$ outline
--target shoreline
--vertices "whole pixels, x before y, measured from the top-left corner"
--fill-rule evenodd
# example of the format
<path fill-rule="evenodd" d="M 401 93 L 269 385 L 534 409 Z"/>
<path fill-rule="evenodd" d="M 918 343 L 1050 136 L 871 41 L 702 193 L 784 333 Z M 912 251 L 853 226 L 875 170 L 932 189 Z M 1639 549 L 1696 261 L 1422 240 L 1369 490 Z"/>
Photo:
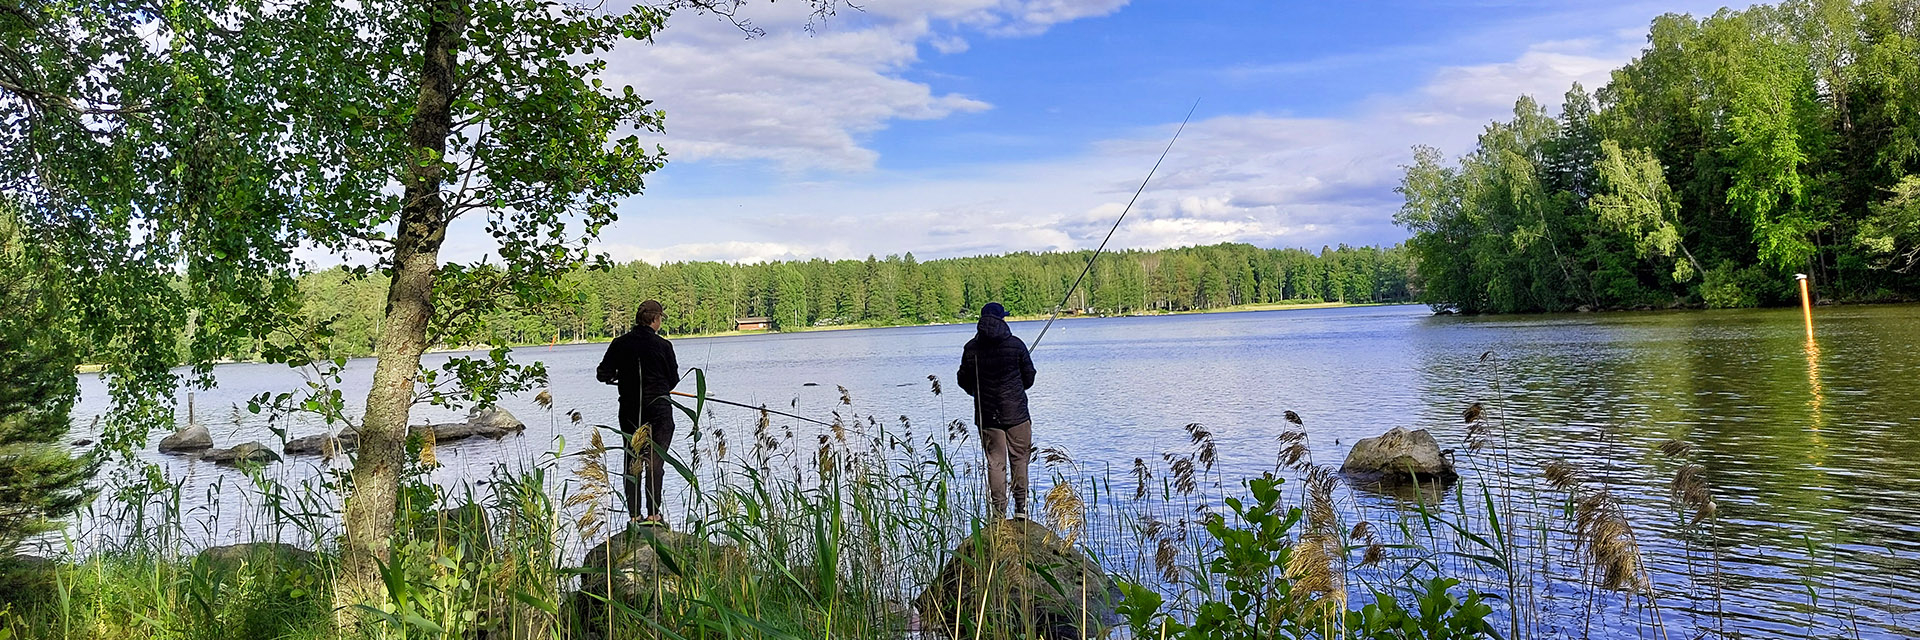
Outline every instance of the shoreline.
<path fill-rule="evenodd" d="M 1277 311 L 1415 305 L 1421 304 L 1416 302 L 1355 303 L 1333 302 L 1312 302 L 1286 303 L 1282 302 L 1231 306 L 1223 308 L 1110 315 L 1060 315 L 1058 321 L 1076 320 L 1241 313 Z M 671 340 L 723 338 L 843 331 L 850 331 L 972 324 L 968 321 L 879 325 L 857 324 L 814 326 L 788 331 L 763 330 L 759 331 L 730 331 L 666 335 Z M 545 344 L 533 343 L 517 343 L 508 345 L 511 350 L 610 343 L 612 337 L 562 341 Z M 485 351 L 489 346 L 468 346 L 429 348 L 422 355 Z M 105 369 L 103 364 L 87 363 L 76 366 L 76 374 L 99 374 Z M 1034 322 L 1047 320 L 1047 315 L 1009 316 L 1007 322 Z M 236 364 L 259 363 L 259 360 L 224 360 L 216 364 Z M 348 360 L 375 358 L 375 354 L 348 356 Z"/>
<path fill-rule="evenodd" d="M 1266 303 L 1209 309 L 1111 315 L 1060 315 L 1058 321 L 1242 313 L 1275 311 L 1420 305 L 1416 302 L 1356 303 L 1333 302 L 1308 302 L 1304 303 Z M 961 325 L 974 322 L 950 322 L 876 325 L 858 324 L 815 326 L 795 330 L 728 331 L 666 335 L 669 340 L 721 338 L 811 333 Z M 574 340 L 546 344 L 515 344 L 510 346 L 516 349 L 523 348 L 605 344 L 611 341 L 610 337 L 602 339 Z M 1048 320 L 1048 315 L 1024 315 L 1005 318 L 1009 323 L 1022 322 L 1042 322 Z M 485 347 L 469 348 L 430 349 L 426 353 L 445 353 L 471 351 Z"/>

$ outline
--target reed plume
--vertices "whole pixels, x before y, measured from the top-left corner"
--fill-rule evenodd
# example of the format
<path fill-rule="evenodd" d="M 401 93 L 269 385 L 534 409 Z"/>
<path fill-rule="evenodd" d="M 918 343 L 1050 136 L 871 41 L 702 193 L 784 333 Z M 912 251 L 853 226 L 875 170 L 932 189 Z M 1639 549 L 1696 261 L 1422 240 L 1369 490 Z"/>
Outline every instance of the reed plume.
<path fill-rule="evenodd" d="M 1197 485 L 1192 458 L 1183 457 L 1173 460 L 1171 469 L 1176 490 L 1185 495 L 1190 495 L 1196 491 Z"/>
<path fill-rule="evenodd" d="M 1180 575 L 1178 564 L 1179 551 L 1172 538 L 1168 537 L 1162 537 L 1158 539 L 1156 551 L 1154 555 L 1154 564 L 1164 582 L 1171 583 L 1178 582 Z"/>
<path fill-rule="evenodd" d="M 1294 411 L 1290 410 L 1286 410 L 1283 414 L 1285 420 L 1290 423 L 1297 426 L 1304 426 L 1302 418 Z"/>
<path fill-rule="evenodd" d="M 818 436 L 818 446 L 816 456 L 816 463 L 818 472 L 823 480 L 831 476 L 836 467 L 833 453 L 828 435 L 822 434 Z"/>
<path fill-rule="evenodd" d="M 1069 482 L 1057 481 L 1043 499 L 1045 514 L 1052 526 L 1062 538 L 1062 552 L 1069 550 L 1085 531 L 1085 502 Z"/>
<path fill-rule="evenodd" d="M 937 397 L 943 395 L 942 387 L 937 376 L 931 374 L 926 377 L 931 384 L 931 391 Z"/>
<path fill-rule="evenodd" d="M 429 469 L 439 467 L 435 447 L 437 439 L 432 426 L 421 428 L 417 435 L 421 440 L 421 446 L 419 454 L 419 461 L 422 466 Z"/>
<path fill-rule="evenodd" d="M 1133 466 L 1132 472 L 1136 481 L 1136 487 L 1134 495 L 1134 500 L 1142 500 L 1147 494 L 1148 484 L 1152 477 L 1151 471 L 1142 458 L 1136 457 Z"/>
<path fill-rule="evenodd" d="M 1483 405 L 1479 402 L 1473 402 L 1463 413 L 1463 417 L 1464 423 L 1472 424 L 1480 421 L 1483 416 Z"/>
<path fill-rule="evenodd" d="M 1600 574 L 1602 586 L 1607 589 L 1643 592 L 1649 587 L 1641 562 L 1641 553 L 1623 509 L 1608 490 L 1599 489 L 1582 493 L 1574 502 L 1576 549 L 1587 551 L 1590 560 Z"/>
<path fill-rule="evenodd" d="M 1198 459 L 1207 471 L 1212 471 L 1217 455 L 1217 449 L 1212 433 L 1198 423 L 1188 423 L 1185 428 L 1189 435 L 1192 444 L 1196 446 Z"/>
<path fill-rule="evenodd" d="M 1050 466 L 1057 466 L 1063 464 L 1072 465 L 1074 462 L 1070 455 L 1063 449 L 1056 447 L 1047 447 L 1039 450 L 1040 457 Z"/>
<path fill-rule="evenodd" d="M 1585 481 L 1584 474 L 1577 466 L 1563 459 L 1556 459 L 1544 464 L 1544 475 L 1549 484 L 1555 489 L 1562 492 L 1572 492 L 1576 489 Z"/>
<path fill-rule="evenodd" d="M 551 409 L 553 400 L 550 389 L 544 389 L 534 397 L 535 403 L 544 409 Z"/>
<path fill-rule="evenodd" d="M 1660 446 L 1660 450 L 1668 457 L 1672 459 L 1680 459 L 1688 457 L 1692 451 L 1692 444 L 1678 439 L 1672 439 L 1665 442 Z"/>
<path fill-rule="evenodd" d="M 563 504 L 568 509 L 585 506 L 575 523 L 584 538 L 597 539 L 604 530 L 605 521 L 603 499 L 612 493 L 612 484 L 605 466 L 604 457 L 607 449 L 598 427 L 591 431 L 588 448 L 581 457 L 581 465 L 573 474 L 583 481 L 580 491 L 569 496 Z"/>
<path fill-rule="evenodd" d="M 852 401 L 849 390 L 842 385 L 835 385 L 840 395 L 840 404 L 844 406 L 850 406 Z"/>
<path fill-rule="evenodd" d="M 1705 477 L 1705 468 L 1698 464 L 1687 464 L 1678 469 L 1670 484 L 1670 493 L 1674 501 L 1685 511 L 1691 513 L 1691 524 L 1698 524 L 1713 517 L 1717 512 L 1717 506 L 1711 495 L 1710 489 Z"/>

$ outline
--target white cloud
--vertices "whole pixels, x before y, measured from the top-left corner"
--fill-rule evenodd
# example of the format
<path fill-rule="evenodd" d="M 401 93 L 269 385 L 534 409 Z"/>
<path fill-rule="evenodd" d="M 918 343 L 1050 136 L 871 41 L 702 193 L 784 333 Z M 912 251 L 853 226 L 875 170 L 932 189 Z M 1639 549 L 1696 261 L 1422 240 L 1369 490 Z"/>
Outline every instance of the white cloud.
<path fill-rule="evenodd" d="M 959 93 L 938 93 L 926 84 L 901 77 L 918 61 L 921 43 L 944 55 L 964 52 L 969 44 L 955 29 L 965 28 L 1002 36 L 1032 36 L 1062 22 L 1113 13 L 1128 0 L 927 0 L 862 3 L 863 11 L 845 11 L 822 22 L 809 20 L 804 2 L 747 4 L 744 17 L 768 34 L 751 40 L 731 23 L 706 15 L 681 14 L 651 43 L 627 43 L 608 55 L 607 81 L 633 86 L 667 112 L 666 135 L 659 140 L 677 161 L 728 160 L 770 161 L 791 172 L 822 170 L 841 172 L 872 169 L 878 157 L 863 138 L 897 120 L 925 120 L 990 109 L 987 103 Z"/>
<path fill-rule="evenodd" d="M 1450 67 L 1439 70 L 1422 87 L 1365 100 L 1349 116 L 1308 118 L 1254 113 L 1215 116 L 1192 122 L 1115 237 L 1114 247 L 1156 248 L 1232 241 L 1318 249 L 1322 244 L 1395 242 L 1405 235 L 1390 222 L 1399 200 L 1392 191 L 1414 144 L 1432 144 L 1454 153 L 1465 152 L 1487 122 L 1508 117 L 1514 98 L 1525 93 L 1554 109 L 1573 80 L 1594 88 L 1631 55 L 1631 45 L 1557 41 L 1536 46 L 1508 62 Z M 1176 126 L 1171 123 L 1094 144 L 1082 154 L 1025 163 L 949 167 L 921 174 L 874 171 L 854 177 L 780 185 L 764 195 L 674 200 L 672 218 L 647 227 L 662 240 L 615 251 L 615 256 L 753 261 L 791 257 L 862 258 L 869 254 L 915 252 L 920 259 L 1009 251 L 1089 248 L 1099 243 Z M 710 242 L 715 237 L 740 239 L 736 242 Z"/>

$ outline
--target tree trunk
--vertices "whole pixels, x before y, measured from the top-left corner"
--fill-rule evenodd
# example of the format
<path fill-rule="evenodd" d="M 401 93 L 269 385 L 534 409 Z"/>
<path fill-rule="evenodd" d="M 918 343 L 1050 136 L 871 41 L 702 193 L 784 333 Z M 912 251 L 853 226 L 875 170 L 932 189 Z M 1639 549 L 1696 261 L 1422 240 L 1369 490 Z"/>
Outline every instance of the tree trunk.
<path fill-rule="evenodd" d="M 352 472 L 352 490 L 346 505 L 342 569 L 336 584 L 337 619 L 344 629 L 358 618 L 353 604 L 377 605 L 386 599 L 378 565 L 388 559 L 400 476 L 405 460 L 405 440 L 421 355 L 428 346 L 425 336 L 433 313 L 431 296 L 437 274 L 438 256 L 449 223 L 441 190 L 444 178 L 442 162 L 451 125 L 451 109 L 457 42 L 466 23 L 466 6 L 458 0 L 430 0 L 416 112 L 406 135 L 416 163 L 402 172 L 403 206 L 394 248 L 386 310 L 377 341 L 377 366 L 367 400 Z"/>

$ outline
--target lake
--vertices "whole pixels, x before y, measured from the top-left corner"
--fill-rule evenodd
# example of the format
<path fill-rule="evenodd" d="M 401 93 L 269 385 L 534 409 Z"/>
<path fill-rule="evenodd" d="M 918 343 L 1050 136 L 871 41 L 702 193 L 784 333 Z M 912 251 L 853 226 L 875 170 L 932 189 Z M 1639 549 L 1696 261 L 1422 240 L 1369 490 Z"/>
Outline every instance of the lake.
<path fill-rule="evenodd" d="M 1533 479 L 1546 459 L 1565 458 L 1601 475 L 1632 516 L 1663 602 L 1665 632 L 1678 639 L 1714 627 L 1756 636 L 1905 637 L 1920 616 L 1920 309 L 1913 305 L 1816 309 L 1818 341 L 1808 342 L 1797 309 L 1483 317 L 1432 316 L 1424 307 L 1399 306 L 1058 321 L 1033 356 L 1040 374 L 1032 393 L 1036 447 L 1059 447 L 1093 472 L 1123 476 L 1136 458 L 1192 450 L 1182 425 L 1201 423 L 1218 439 L 1222 474 L 1230 479 L 1272 470 L 1285 410 L 1305 417 L 1315 460 L 1338 462 L 1354 440 L 1397 426 L 1429 428 L 1445 447 L 1465 447 L 1461 411 L 1477 400 L 1506 417 L 1518 471 Z M 911 418 L 915 428 L 933 431 L 949 420 L 969 417 L 967 400 L 951 381 L 970 324 L 676 340 L 680 363 L 705 369 L 713 396 L 828 419 L 845 386 L 858 412 Z M 435 481 L 448 486 L 482 479 L 494 463 L 531 460 L 562 437 L 576 450 L 592 424 L 614 422 L 614 391 L 592 379 L 601 344 L 516 349 L 518 358 L 545 362 L 551 375 L 552 412 L 523 397 L 502 404 L 530 425 L 523 436 L 441 447 Z M 1687 611 L 1688 565 L 1701 559 L 1682 542 L 1667 486 L 1676 465 L 1658 451 L 1668 439 L 1688 441 L 1713 486 L 1726 612 Z M 235 408 L 256 393 L 302 389 L 306 379 L 285 367 L 236 363 L 216 368 L 220 388 L 196 394 L 197 416 L 224 446 L 250 440 L 277 443 L 264 419 Z M 141 455 L 187 483 L 179 499 L 188 510 L 236 512 L 249 480 L 238 471 L 149 452 Z M 74 437 L 83 437 L 106 394 L 98 376 L 84 375 Z M 313 458 L 292 458 L 262 472 L 285 483 L 318 477 L 327 465 Z M 242 539 L 252 534 L 243 517 L 190 534 L 198 545 Z M 362 402 L 372 362 L 350 362 L 343 386 L 350 406 Z M 716 425 L 750 430 L 754 412 L 720 407 L 711 414 Z M 1342 503 L 1354 509 L 1380 509 L 1386 498 L 1351 494 Z M 281 423 L 295 438 L 323 430 L 313 419 Z M 422 406 L 414 421 L 456 421 L 456 413 Z M 1552 634 L 1582 636 L 1571 614 L 1558 618 Z M 1620 638 L 1648 632 L 1618 625 L 1591 635 Z M 1031 341 L 1040 323 L 1014 323 L 1014 333 Z M 929 374 L 950 390 L 940 397 L 930 392 Z M 567 410 L 581 411 L 584 424 L 571 423 Z"/>

